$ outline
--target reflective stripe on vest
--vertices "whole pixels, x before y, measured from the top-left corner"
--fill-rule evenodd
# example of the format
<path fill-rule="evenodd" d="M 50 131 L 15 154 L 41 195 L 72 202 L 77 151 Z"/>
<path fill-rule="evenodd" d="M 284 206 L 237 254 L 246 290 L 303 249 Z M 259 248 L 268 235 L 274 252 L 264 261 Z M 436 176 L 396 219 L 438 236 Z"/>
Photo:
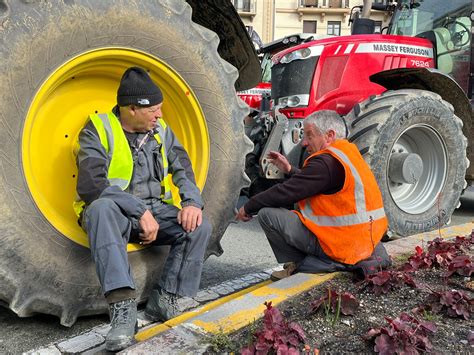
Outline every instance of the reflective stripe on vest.
<path fill-rule="evenodd" d="M 363 185 L 362 180 L 358 172 L 345 153 L 338 149 L 333 147 L 329 147 L 326 149 L 330 150 L 343 160 L 349 167 L 354 178 L 355 184 L 355 189 L 354 194 L 357 213 L 348 215 L 338 216 L 315 216 L 310 205 L 310 199 L 305 199 L 304 208 L 300 210 L 303 216 L 319 226 L 328 227 L 348 226 L 365 223 L 371 220 L 374 221 L 385 217 L 384 207 L 367 212 L 366 207 L 366 198 Z"/>
<path fill-rule="evenodd" d="M 164 174 L 163 175 L 164 177 L 161 182 L 162 195 L 161 197 L 162 201 L 168 204 L 173 204 L 171 189 L 171 184 L 170 182 L 171 178 L 168 173 L 168 162 L 165 149 L 165 145 L 161 138 L 157 132 L 154 136 L 157 141 L 160 146 L 161 144 L 160 152 L 162 157 Z M 159 121 L 160 125 L 163 130 L 163 136 L 167 126 L 164 120 L 160 118 Z"/>
<path fill-rule="evenodd" d="M 345 140 L 337 140 L 328 147 L 310 156 L 305 162 L 305 167 L 310 159 L 322 154 L 328 154 L 334 157 L 343 166 L 345 174 L 344 184 L 341 189 L 333 194 L 318 194 L 298 202 L 299 211 L 295 211 L 304 225 L 314 234 L 325 254 L 333 260 L 343 263 L 353 265 L 359 261 L 369 257 L 372 253 L 376 244 L 380 241 L 387 228 L 387 220 L 384 213 L 382 196 L 375 178 L 368 165 L 363 159 L 355 145 Z"/>
<path fill-rule="evenodd" d="M 98 133 L 101 143 L 109 156 L 110 162 L 107 177 L 111 185 L 119 186 L 123 191 L 129 186 L 133 172 L 133 159 L 129 144 L 118 118 L 112 113 L 106 114 L 93 114 L 89 116 Z M 161 182 L 161 193 L 160 197 L 162 201 L 168 204 L 173 204 L 171 189 L 170 177 L 168 173 L 168 164 L 164 136 L 167 125 L 163 119 L 158 119 L 161 129 L 159 133 L 153 135 L 159 145 L 163 163 L 163 178 Z M 85 203 L 78 198 L 73 204 L 74 211 L 78 217 L 84 208 Z"/>

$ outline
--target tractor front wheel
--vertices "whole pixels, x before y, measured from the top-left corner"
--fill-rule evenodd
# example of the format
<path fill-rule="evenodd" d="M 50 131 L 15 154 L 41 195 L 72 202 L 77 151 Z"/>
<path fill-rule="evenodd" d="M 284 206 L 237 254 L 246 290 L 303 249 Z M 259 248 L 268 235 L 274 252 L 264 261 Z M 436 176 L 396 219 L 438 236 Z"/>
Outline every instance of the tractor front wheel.
<path fill-rule="evenodd" d="M 467 141 L 462 131 L 462 121 L 454 114 L 452 106 L 435 93 L 421 90 L 396 90 L 374 96 L 355 106 L 351 113 L 346 117 L 350 131 L 349 140 L 356 144 L 375 175 L 382 193 L 390 230 L 402 236 L 433 230 L 448 223 L 454 210 L 459 204 L 459 198 L 466 185 L 465 175 L 469 162 L 466 156 Z"/>

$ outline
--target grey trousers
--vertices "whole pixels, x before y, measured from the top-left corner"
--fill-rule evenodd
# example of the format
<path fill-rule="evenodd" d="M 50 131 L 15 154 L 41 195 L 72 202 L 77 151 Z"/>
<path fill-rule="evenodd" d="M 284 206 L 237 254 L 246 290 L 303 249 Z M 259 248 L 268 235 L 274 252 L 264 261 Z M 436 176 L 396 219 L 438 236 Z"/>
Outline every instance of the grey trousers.
<path fill-rule="evenodd" d="M 127 218 L 113 200 L 105 198 L 99 198 L 92 203 L 85 209 L 82 226 L 89 236 L 90 248 L 96 269 L 104 294 L 116 289 L 127 287 L 135 290 L 135 285 L 131 272 L 126 249 L 128 241 L 138 241 L 138 221 Z M 183 296 L 193 297 L 198 292 L 203 265 L 204 257 L 212 230 L 211 226 L 206 219 L 194 232 L 186 233 L 177 221 L 177 214 L 179 210 L 174 206 L 158 203 L 148 207 L 159 224 L 159 231 L 156 241 L 151 245 L 171 245 L 170 251 L 165 263 L 158 285 L 167 292 Z"/>
<path fill-rule="evenodd" d="M 322 249 L 316 236 L 309 230 L 305 227 L 299 218 L 295 213 L 283 208 L 262 208 L 258 214 L 258 220 L 261 226 L 264 231 L 276 258 L 279 263 L 292 262 L 296 263 L 298 272 L 315 273 L 324 272 L 347 271 L 354 271 L 364 276 L 368 273 L 377 271 L 365 267 L 367 262 L 362 261 L 354 265 L 343 264 L 333 260 L 326 255 Z M 390 259 L 382 244 L 378 243 L 373 254 L 376 266 L 385 267 L 390 265 Z"/>

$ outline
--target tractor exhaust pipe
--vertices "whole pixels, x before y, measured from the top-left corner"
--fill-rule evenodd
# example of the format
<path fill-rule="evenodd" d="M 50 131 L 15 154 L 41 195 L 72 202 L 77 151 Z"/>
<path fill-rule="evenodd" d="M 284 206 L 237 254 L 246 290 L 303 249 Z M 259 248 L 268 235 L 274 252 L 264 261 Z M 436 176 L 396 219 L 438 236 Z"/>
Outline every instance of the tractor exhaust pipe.
<path fill-rule="evenodd" d="M 351 34 L 355 35 L 362 34 L 373 34 L 375 30 L 375 21 L 369 18 L 372 6 L 372 0 L 364 0 L 362 8 L 360 12 L 354 12 L 354 18 L 352 19 L 353 25 L 352 24 Z"/>
<path fill-rule="evenodd" d="M 361 15 L 360 17 L 364 19 L 368 19 L 370 18 L 370 14 L 372 6 L 372 0 L 364 0 L 363 2 L 363 6 L 362 10 Z"/>

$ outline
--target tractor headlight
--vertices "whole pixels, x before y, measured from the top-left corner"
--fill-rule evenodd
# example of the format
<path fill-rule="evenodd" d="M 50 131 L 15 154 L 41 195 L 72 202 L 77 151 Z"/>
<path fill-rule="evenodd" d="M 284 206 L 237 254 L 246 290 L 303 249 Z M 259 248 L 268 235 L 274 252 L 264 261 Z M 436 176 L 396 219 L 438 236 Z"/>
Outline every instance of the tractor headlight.
<path fill-rule="evenodd" d="M 288 98 L 287 106 L 288 105 L 290 107 L 294 107 L 298 106 L 300 102 L 300 98 L 297 96 L 292 96 Z"/>
<path fill-rule="evenodd" d="M 309 57 L 311 53 L 311 51 L 308 47 L 303 49 L 297 50 L 293 52 L 291 52 L 282 57 L 282 58 L 280 62 L 283 63 L 288 63 L 292 61 L 301 59 L 305 59 Z"/>
<path fill-rule="evenodd" d="M 306 59 L 310 57 L 322 55 L 321 54 L 324 47 L 320 45 L 318 46 L 309 47 L 305 48 L 296 50 L 285 55 L 280 59 L 280 63 L 289 63 L 295 60 L 299 60 Z"/>
<path fill-rule="evenodd" d="M 309 95 L 291 95 L 293 96 L 283 97 L 278 100 L 278 105 L 282 107 L 295 107 L 304 105 L 308 105 L 309 99 Z"/>

